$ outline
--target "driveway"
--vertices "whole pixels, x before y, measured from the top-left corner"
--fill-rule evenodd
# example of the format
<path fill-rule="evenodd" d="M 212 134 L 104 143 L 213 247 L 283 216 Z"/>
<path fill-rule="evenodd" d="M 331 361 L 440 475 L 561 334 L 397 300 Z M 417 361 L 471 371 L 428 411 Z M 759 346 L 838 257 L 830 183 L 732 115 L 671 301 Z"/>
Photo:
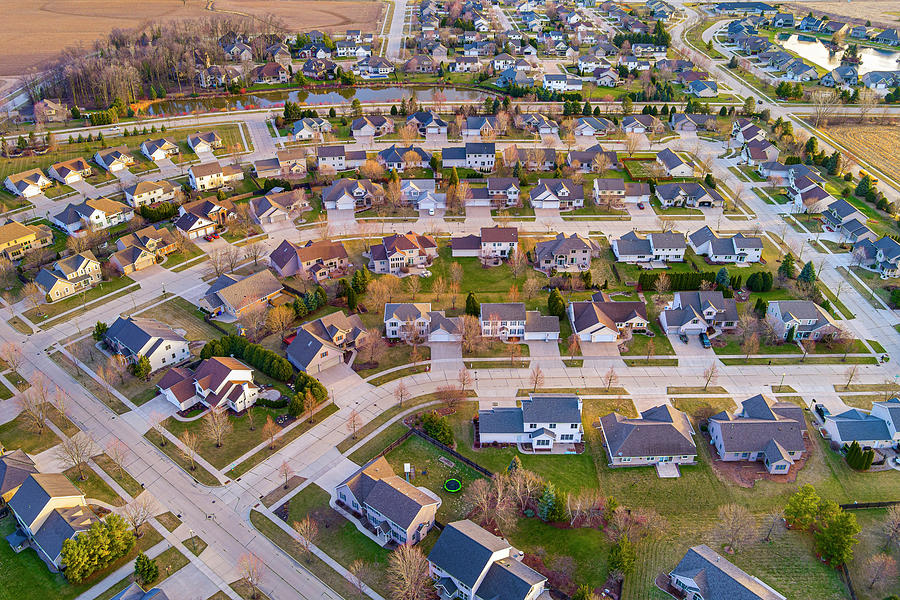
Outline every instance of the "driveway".
<path fill-rule="evenodd" d="M 433 363 L 437 361 L 462 361 L 461 343 L 456 342 L 433 342 L 427 345 L 431 348 L 431 359 Z M 435 364 L 435 370 L 448 369 L 453 366 L 445 364 Z"/>
<path fill-rule="evenodd" d="M 714 357 L 715 355 L 712 349 L 704 349 L 697 334 L 688 334 L 688 344 L 684 344 L 679 338 L 678 334 L 668 334 L 669 340 L 677 356 L 692 357 Z"/>
<path fill-rule="evenodd" d="M 619 357 L 618 342 L 581 342 L 580 344 L 582 355 L 586 358 L 596 358 Z"/>
<path fill-rule="evenodd" d="M 485 221 L 489 223 L 493 221 L 490 207 L 484 206 L 468 206 L 465 208 L 466 216 L 466 223 L 478 224 L 476 223 L 472 223 L 473 220 L 478 220 Z"/>
<path fill-rule="evenodd" d="M 180 169 L 170 158 L 161 159 L 153 162 L 160 168 L 160 177 L 173 177 L 182 174 Z"/>
<path fill-rule="evenodd" d="M 71 184 L 72 189 L 73 188 L 86 197 L 84 198 L 94 198 L 98 197 L 102 194 L 91 184 L 83 180 L 81 180 Z"/>
<path fill-rule="evenodd" d="M 558 342 L 555 340 L 553 341 L 527 341 L 526 343 L 529 348 L 529 353 L 532 358 L 553 358 L 558 359 L 560 358 L 560 354 Z"/>
<path fill-rule="evenodd" d="M 356 220 L 355 217 L 355 211 L 346 209 L 344 210 L 327 210 L 327 217 L 329 224 L 340 225 L 345 226 L 354 224 Z"/>
<path fill-rule="evenodd" d="M 218 162 L 215 156 L 212 152 L 208 151 L 198 152 L 196 153 L 200 160 L 201 164 L 204 164 L 212 162 Z"/>
<path fill-rule="evenodd" d="M 132 173 L 127 169 L 121 169 L 113 173 L 116 178 L 120 181 L 127 186 L 137 183 L 138 177 Z"/>

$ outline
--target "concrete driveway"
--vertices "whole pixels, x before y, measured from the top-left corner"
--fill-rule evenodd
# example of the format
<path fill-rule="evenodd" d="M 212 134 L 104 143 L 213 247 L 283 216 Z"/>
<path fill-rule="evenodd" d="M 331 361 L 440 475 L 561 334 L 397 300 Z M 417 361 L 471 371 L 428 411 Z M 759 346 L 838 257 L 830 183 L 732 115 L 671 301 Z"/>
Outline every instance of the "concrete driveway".
<path fill-rule="evenodd" d="M 490 207 L 484 206 L 468 206 L 465 208 L 466 216 L 466 222 L 469 223 L 475 220 L 490 222 L 494 221 L 493 220 Z"/>
<path fill-rule="evenodd" d="M 587 358 L 598 358 L 619 357 L 618 342 L 581 342 L 580 344 L 582 355 Z"/>
<path fill-rule="evenodd" d="M 715 356 L 713 350 L 704 348 L 701 343 L 697 334 L 688 334 L 688 344 L 684 344 L 679 338 L 678 334 L 668 334 L 669 340 L 677 356 L 694 357 L 711 356 Z"/>
<path fill-rule="evenodd" d="M 427 345 L 431 348 L 431 361 L 440 361 L 455 360 L 462 361 L 461 343 L 457 342 L 433 342 Z M 448 367 L 445 365 L 437 364 L 434 369 L 443 369 Z"/>
<path fill-rule="evenodd" d="M 355 223 L 355 212 L 352 210 L 327 210 L 327 216 L 328 222 L 331 224 L 345 225 Z"/>
<path fill-rule="evenodd" d="M 137 183 L 138 179 L 136 175 L 132 173 L 127 169 L 121 169 L 113 173 L 116 178 L 121 182 L 126 185 L 131 185 Z"/>
<path fill-rule="evenodd" d="M 89 183 L 83 180 L 80 180 L 69 185 L 74 189 L 85 196 L 85 198 L 94 198 L 98 197 L 102 195 L 96 187 Z"/>
<path fill-rule="evenodd" d="M 195 152 L 200 160 L 201 164 L 204 164 L 213 162 L 217 162 L 215 155 L 210 151 L 205 151 L 201 152 Z"/>
<path fill-rule="evenodd" d="M 552 358 L 559 359 L 560 355 L 559 346 L 557 340 L 551 341 L 527 341 L 526 343 L 529 349 L 530 356 L 533 358 Z"/>
<path fill-rule="evenodd" d="M 170 158 L 161 159 L 153 162 L 160 168 L 160 177 L 173 177 L 182 174 L 180 169 Z"/>

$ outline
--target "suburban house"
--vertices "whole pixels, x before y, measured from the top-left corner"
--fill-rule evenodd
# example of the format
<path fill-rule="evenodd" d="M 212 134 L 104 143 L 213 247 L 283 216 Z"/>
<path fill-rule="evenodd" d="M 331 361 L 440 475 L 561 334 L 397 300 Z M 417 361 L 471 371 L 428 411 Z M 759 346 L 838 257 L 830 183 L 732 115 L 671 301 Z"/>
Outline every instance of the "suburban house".
<path fill-rule="evenodd" d="M 5 506 L 31 474 L 38 473 L 35 463 L 21 448 L 11 451 L 0 454 L 0 506 Z"/>
<path fill-rule="evenodd" d="M 110 257 L 110 261 L 124 274 L 140 270 L 155 263 L 176 250 L 178 243 L 175 234 L 165 227 L 151 225 L 133 233 L 123 236 L 117 240 L 116 245 L 118 251 Z"/>
<path fill-rule="evenodd" d="M 599 256 L 601 247 L 593 241 L 574 233 L 568 236 L 561 232 L 554 239 L 537 243 L 535 247 L 535 265 L 537 269 L 548 273 L 553 270 L 578 272 L 590 269 L 591 259 Z"/>
<path fill-rule="evenodd" d="M 332 129 L 331 123 L 325 119 L 317 117 L 305 117 L 294 122 L 291 131 L 291 135 L 295 141 L 299 141 L 315 139 L 320 139 L 323 133 L 329 133 Z"/>
<path fill-rule="evenodd" d="M 874 241 L 867 237 L 854 244 L 853 249 L 854 256 L 858 255 L 862 259 L 859 266 L 878 272 L 883 279 L 897 277 L 900 272 L 900 244 L 892 238 L 886 236 Z"/>
<path fill-rule="evenodd" d="M 292 215 L 305 209 L 309 209 L 310 205 L 304 194 L 298 190 L 284 190 L 280 188 L 275 188 L 265 195 L 253 198 L 249 203 L 251 215 L 255 221 L 261 224 L 272 224 L 290 221 Z"/>
<path fill-rule="evenodd" d="M 695 433 L 687 415 L 667 404 L 662 404 L 641 412 L 639 418 L 630 418 L 615 412 L 610 413 L 600 418 L 600 426 L 610 467 L 655 465 L 659 463 L 692 464 L 696 462 L 697 449 L 693 437 Z"/>
<path fill-rule="evenodd" d="M 394 72 L 395 68 L 393 64 L 385 58 L 377 56 L 367 56 L 360 59 L 353 67 L 353 71 L 365 78 L 381 78 Z"/>
<path fill-rule="evenodd" d="M 92 166 L 83 158 L 79 157 L 72 159 L 56 163 L 50 166 L 48 173 L 50 177 L 64 184 L 70 184 L 81 181 L 92 174 Z"/>
<path fill-rule="evenodd" d="M 698 255 L 705 256 L 713 263 L 756 263 L 762 259 L 763 243 L 760 237 L 749 237 L 739 233 L 729 236 L 718 236 L 709 226 L 705 226 L 687 237 L 688 242 L 693 251 Z"/>
<path fill-rule="evenodd" d="M 290 72 L 283 66 L 276 62 L 269 62 L 253 68 L 250 73 L 250 79 L 253 83 L 260 84 L 265 84 L 269 85 L 290 82 Z"/>
<path fill-rule="evenodd" d="M 357 118 L 352 121 L 350 129 L 353 137 L 357 139 L 361 137 L 368 138 L 382 136 L 394 132 L 394 127 L 393 120 L 382 115 L 370 115 Z"/>
<path fill-rule="evenodd" d="M 187 141 L 188 145 L 195 153 L 210 152 L 223 147 L 223 141 L 220 135 L 215 131 L 209 131 L 207 132 L 198 132 L 187 135 Z"/>
<path fill-rule="evenodd" d="M 437 193 L 437 182 L 433 179 L 403 179 L 400 183 L 400 200 L 402 204 L 414 206 L 419 210 L 433 210 L 446 207 L 446 193 Z"/>
<path fill-rule="evenodd" d="M 550 593 L 545 588 L 547 578 L 523 563 L 523 553 L 510 545 L 507 541 L 494 535 L 468 519 L 446 524 L 428 556 L 429 572 L 438 595 L 443 600 L 470 600 L 502 598 L 506 600 L 550 600 Z"/>
<path fill-rule="evenodd" d="M 604 170 L 621 168 L 616 152 L 611 150 L 604 150 L 600 144 L 596 144 L 584 150 L 572 150 L 567 153 L 566 158 L 566 165 L 577 171 L 584 173 L 590 173 Z"/>
<path fill-rule="evenodd" d="M 30 170 L 10 175 L 4 180 L 4 186 L 13 194 L 21 197 L 28 198 L 38 195 L 45 189 L 53 185 L 52 181 L 39 169 L 35 168 Z"/>
<path fill-rule="evenodd" d="M 467 136 L 472 137 L 485 136 L 495 134 L 499 135 L 500 129 L 497 118 L 493 116 L 467 116 L 461 130 L 461 135 L 465 137 Z"/>
<path fill-rule="evenodd" d="M 640 301 L 614 301 L 604 292 L 598 292 L 592 296 L 592 301 L 573 301 L 567 305 L 567 314 L 573 332 L 581 342 L 615 342 L 630 339 L 632 331 L 646 331 L 648 327 L 646 304 Z"/>
<path fill-rule="evenodd" d="M 447 147 L 442 149 L 442 166 L 445 168 L 457 167 L 462 168 L 468 168 L 483 172 L 489 172 L 494 170 L 496 159 L 496 151 L 494 142 L 488 143 L 466 143 L 464 147 Z"/>
<path fill-rule="evenodd" d="M 664 129 L 663 123 L 656 117 L 652 115 L 641 115 L 630 115 L 623 118 L 622 123 L 622 130 L 626 133 L 636 133 L 641 134 L 649 132 L 658 132 Z"/>
<path fill-rule="evenodd" d="M 608 119 L 601 117 L 579 117 L 576 121 L 575 126 L 573 131 L 576 136 L 587 136 L 591 137 L 604 136 L 608 133 L 616 129 L 615 124 Z"/>
<path fill-rule="evenodd" d="M 625 182 L 623 178 L 595 178 L 592 185 L 594 202 L 598 205 L 617 206 L 623 206 L 625 202 Z"/>
<path fill-rule="evenodd" d="M 448 125 L 447 122 L 438 116 L 436 112 L 429 110 L 427 111 L 421 111 L 408 115 L 406 121 L 407 125 L 413 125 L 417 130 L 419 134 L 425 136 L 430 135 L 447 134 Z"/>
<path fill-rule="evenodd" d="M 125 169 L 136 161 L 126 146 L 119 146 L 111 148 L 105 148 L 97 151 L 93 158 L 95 163 L 110 172 L 114 173 Z"/>
<path fill-rule="evenodd" d="M 875 410 L 875 403 L 873 403 L 873 412 L 869 413 L 859 409 L 853 408 L 839 414 L 825 414 L 824 419 L 824 429 L 829 439 L 840 445 L 849 444 L 856 440 L 862 447 L 880 448 L 887 448 L 893 446 L 895 442 L 894 438 L 896 434 L 892 432 L 887 420 L 874 414 Z M 896 427 L 897 421 L 891 420 L 892 425 Z"/>
<path fill-rule="evenodd" d="M 893 440 L 900 441 L 900 399 L 894 397 L 887 400 L 873 402 L 871 413 L 872 415 L 883 419 L 887 423 L 889 431 Z"/>
<path fill-rule="evenodd" d="M 236 413 L 242 412 L 254 405 L 258 397 L 259 389 L 253 380 L 253 369 L 236 358 L 228 357 L 212 357 L 202 361 L 194 371 L 184 367 L 174 367 L 165 374 L 157 385 L 160 392 L 168 401 L 184 411 L 198 404 L 212 408 L 227 408 Z"/>
<path fill-rule="evenodd" d="M 56 261 L 51 268 L 43 267 L 35 278 L 35 283 L 44 291 L 47 301 L 52 302 L 74 295 L 83 290 L 87 290 L 99 283 L 102 279 L 100 263 L 89 249 L 88 250 Z"/>
<path fill-rule="evenodd" d="M 198 83 L 201 88 L 207 88 L 226 87 L 238 81 L 242 78 L 242 72 L 240 68 L 232 66 L 211 65 L 198 71 L 197 76 Z"/>
<path fill-rule="evenodd" d="M 357 211 L 369 208 L 384 196 L 384 189 L 382 185 L 375 183 L 368 179 L 359 180 L 348 178 L 341 178 L 322 190 L 323 207 L 327 210 L 350 210 Z"/>
<path fill-rule="evenodd" d="M 669 123 L 674 131 L 686 131 L 691 132 L 709 128 L 710 126 L 715 127 L 717 122 L 715 115 L 709 115 L 690 113 L 676 113 L 671 116 Z"/>
<path fill-rule="evenodd" d="M 58 98 L 54 99 L 45 99 L 35 102 L 33 107 L 35 118 L 44 122 L 65 122 L 69 120 L 71 113 L 69 107 Z"/>
<path fill-rule="evenodd" d="M 190 186 L 195 190 L 201 191 L 219 188 L 234 181 L 242 181 L 244 177 L 243 169 L 238 165 L 229 165 L 223 166 L 216 162 L 207 163 L 191 166 L 188 173 Z"/>
<path fill-rule="evenodd" d="M 650 233 L 644 238 L 639 237 L 634 230 L 611 242 L 611 248 L 617 260 L 621 262 L 633 263 L 659 261 L 670 262 L 683 262 L 687 246 L 684 234 L 678 232 L 658 233 Z"/>
<path fill-rule="evenodd" d="M 124 189 L 126 203 L 135 208 L 160 202 L 173 200 L 178 192 L 178 188 L 167 180 L 161 180 L 157 181 L 145 180 L 129 186 Z"/>
<path fill-rule="evenodd" d="M 765 131 L 747 119 L 745 118 L 739 118 L 734 121 L 732 128 L 732 138 L 740 145 L 742 145 L 756 139 L 765 139 Z"/>
<path fill-rule="evenodd" d="M 461 338 L 461 332 L 459 319 L 455 317 L 450 318 L 446 317 L 443 311 L 431 311 L 431 303 L 388 303 L 385 307 L 384 317 L 385 337 L 391 339 L 399 339 L 410 343 L 415 340 L 433 342 L 458 342 Z"/>
<path fill-rule="evenodd" d="M 403 170 L 420 167 L 428 165 L 432 155 L 420 147 L 411 145 L 406 147 L 393 145 L 378 152 L 377 157 L 377 161 L 387 169 Z"/>
<path fill-rule="evenodd" d="M 382 545 L 392 547 L 403 545 L 413 545 L 424 539 L 435 523 L 436 513 L 442 502 L 440 497 L 426 488 L 414 486 L 405 479 L 395 474 L 391 466 L 382 455 L 367 463 L 351 476 L 336 486 L 334 493 L 338 506 L 351 511 L 360 521 L 364 527 L 375 534 Z"/>
<path fill-rule="evenodd" d="M 231 200 L 227 199 L 221 201 L 214 197 L 206 197 L 179 206 L 179 214 L 174 223 L 175 227 L 179 230 L 189 239 L 196 239 L 214 232 L 217 227 L 222 227 L 237 217 Z"/>
<path fill-rule="evenodd" d="M 519 179 L 509 177 L 489 177 L 485 179 L 486 187 L 469 188 L 469 196 L 465 200 L 465 206 L 490 206 L 498 208 L 505 206 L 514 206 L 519 203 L 520 195 Z"/>
<path fill-rule="evenodd" d="M 780 154 L 779 148 L 767 140 L 763 139 L 753 139 L 743 145 L 741 152 L 741 159 L 747 164 L 751 166 L 755 166 L 762 163 L 777 161 Z"/>
<path fill-rule="evenodd" d="M 868 228 L 866 216 L 845 200 L 837 199 L 829 205 L 822 214 L 825 221 L 825 225 L 841 235 L 844 240 L 854 243 L 866 238 L 873 240 L 877 239 L 877 235 Z"/>
<path fill-rule="evenodd" d="M 698 79 L 693 81 L 688 82 L 685 88 L 685 93 L 701 98 L 713 98 L 719 95 L 717 82 L 703 79 Z"/>
<path fill-rule="evenodd" d="M 786 474 L 794 462 L 801 458 L 806 449 L 804 440 L 806 428 L 803 408 L 790 402 L 776 402 L 758 394 L 742 402 L 740 410 L 733 414 L 728 411 L 723 411 L 709 418 L 708 428 L 712 443 L 716 448 L 720 459 L 724 461 L 740 461 L 761 462 L 770 474 Z"/>
<path fill-rule="evenodd" d="M 489 258 L 493 257 L 506 258 L 514 254 L 518 245 L 518 229 L 514 227 L 506 227 L 495 226 L 491 227 L 482 227 L 479 236 L 473 235 L 451 238 L 451 253 L 453 257 L 476 257 Z"/>
<path fill-rule="evenodd" d="M 698 208 L 723 206 L 724 198 L 715 190 L 696 182 L 681 182 L 677 183 L 661 183 L 656 186 L 656 195 L 659 200 L 663 208 L 675 207 L 693 207 Z"/>
<path fill-rule="evenodd" d="M 559 131 L 559 124 L 545 115 L 538 113 L 529 113 L 522 116 L 521 123 L 524 128 L 540 136 L 558 135 Z"/>
<path fill-rule="evenodd" d="M 64 541 L 90 529 L 91 525 L 101 519 L 89 508 L 84 494 L 62 473 L 33 473 L 28 476 L 8 502 L 8 506 L 16 520 L 17 530 L 6 538 L 15 553 L 31 546 L 54 573 L 65 567 L 62 561 L 61 552 Z"/>
<path fill-rule="evenodd" d="M 306 174 L 307 170 L 307 152 L 305 148 L 299 147 L 290 147 L 276 151 L 276 156 L 282 176 L 290 177 L 296 175 L 302 176 Z"/>
<path fill-rule="evenodd" d="M 226 315 L 235 318 L 240 318 L 246 311 L 265 306 L 274 298 L 282 292 L 282 285 L 278 280 L 267 268 L 254 274 L 242 277 L 232 274 L 223 274 L 213 281 L 202 300 L 203 307 L 208 310 L 214 316 Z"/>
<path fill-rule="evenodd" d="M 689 334 L 706 332 L 710 329 L 735 329 L 738 319 L 738 313 L 734 298 L 724 298 L 721 291 L 695 291 L 693 292 L 675 292 L 673 301 L 660 313 L 660 321 L 663 331 L 667 333 Z"/>
<path fill-rule="evenodd" d="M 559 321 L 557 316 L 544 316 L 538 311 L 527 311 L 524 304 L 520 302 L 508 303 L 481 303 L 480 308 L 480 321 L 483 337 L 499 337 L 503 342 L 512 338 L 523 340 L 546 341 L 558 339 L 559 335 Z"/>
<path fill-rule="evenodd" d="M 530 191 L 529 200 L 532 207 L 536 209 L 551 208 L 567 210 L 568 209 L 583 207 L 584 203 L 584 188 L 582 184 L 577 184 L 570 179 L 539 179 L 537 185 Z"/>
<path fill-rule="evenodd" d="M 27 225 L 17 221 L 12 221 L 0 226 L 0 255 L 11 261 L 19 260 L 30 251 L 52 245 L 54 234 L 50 227 L 44 224 L 32 225 Z"/>
<path fill-rule="evenodd" d="M 565 74 L 546 73 L 543 77 L 542 88 L 560 92 L 569 92 L 582 90 L 583 86 L 583 80 L 579 77 L 573 75 Z"/>
<path fill-rule="evenodd" d="M 502 444 L 516 444 L 534 452 L 551 451 L 556 445 L 569 446 L 582 442 L 583 431 L 582 424 L 582 401 L 577 395 L 571 394 L 550 395 L 546 394 L 530 394 L 528 398 L 509 406 L 496 406 L 479 410 L 477 427 L 479 443 L 485 445 L 497 443 Z"/>
<path fill-rule="evenodd" d="M 667 148 L 657 153 L 656 158 L 656 163 L 661 166 L 669 177 L 692 177 L 694 174 L 694 168 L 671 150 Z"/>
<path fill-rule="evenodd" d="M 311 79 L 320 80 L 330 79 L 334 77 L 338 66 L 332 61 L 327 58 L 320 58 L 314 57 L 306 60 L 302 66 L 301 71 L 304 76 Z"/>
<path fill-rule="evenodd" d="M 821 213 L 836 200 L 836 199 L 815 181 L 807 176 L 795 175 L 792 172 L 789 176 L 789 185 L 786 190 L 786 194 L 793 201 L 795 212 Z"/>
<path fill-rule="evenodd" d="M 337 272 L 341 275 L 349 266 L 348 253 L 341 242 L 328 240 L 316 241 L 309 240 L 304 244 L 296 244 L 285 239 L 269 256 L 270 267 L 281 277 L 289 277 L 295 275 L 318 282 L 331 279 L 333 274 Z"/>
<path fill-rule="evenodd" d="M 145 356 L 150 362 L 152 372 L 164 367 L 177 364 L 191 357 L 188 341 L 170 327 L 156 320 L 132 317 L 119 317 L 109 327 L 104 337 L 105 344 L 114 352 L 122 356 L 126 363 L 131 364 L 136 363 L 140 357 Z"/>
<path fill-rule="evenodd" d="M 378 274 L 388 273 L 395 274 L 409 272 L 410 268 L 421 269 L 430 264 L 437 255 L 437 245 L 433 237 L 409 232 L 405 234 L 393 234 L 383 239 L 381 244 L 371 246 L 369 252 L 369 269 Z"/>
<path fill-rule="evenodd" d="M 169 158 L 180 153 L 179 146 L 173 140 L 166 138 L 152 140 L 146 140 L 141 143 L 140 150 L 147 158 L 153 161 L 157 161 Z"/>
<path fill-rule="evenodd" d="M 331 167 L 338 171 L 357 168 L 363 165 L 367 159 L 367 154 L 365 150 L 353 151 L 346 151 L 344 145 L 331 145 L 327 146 L 320 146 L 317 150 L 317 165 L 320 169 L 326 166 Z"/>
<path fill-rule="evenodd" d="M 96 231 L 109 228 L 131 220 L 134 215 L 133 209 L 126 204 L 103 197 L 89 198 L 78 204 L 68 204 L 64 210 L 51 218 L 52 222 L 65 230 L 71 235 L 83 235 L 89 231 Z"/>
<path fill-rule="evenodd" d="M 286 349 L 287 360 L 296 368 L 307 373 L 315 373 L 342 363 L 346 352 L 356 349 L 366 336 L 366 329 L 358 315 L 346 315 L 342 310 L 300 325 Z"/>
<path fill-rule="evenodd" d="M 811 301 L 801 300 L 773 300 L 769 304 L 766 314 L 766 319 L 772 326 L 778 337 L 784 340 L 811 340 L 818 341 L 830 339 L 840 331 L 838 325 L 830 314 L 825 309 Z"/>
<path fill-rule="evenodd" d="M 700 545 L 690 548 L 680 562 L 669 574 L 669 584 L 677 590 L 685 600 L 786 600 L 785 596 L 779 593 L 756 577 L 748 574 L 705 545 Z M 751 3 L 732 3 L 736 4 L 753 4 Z"/>

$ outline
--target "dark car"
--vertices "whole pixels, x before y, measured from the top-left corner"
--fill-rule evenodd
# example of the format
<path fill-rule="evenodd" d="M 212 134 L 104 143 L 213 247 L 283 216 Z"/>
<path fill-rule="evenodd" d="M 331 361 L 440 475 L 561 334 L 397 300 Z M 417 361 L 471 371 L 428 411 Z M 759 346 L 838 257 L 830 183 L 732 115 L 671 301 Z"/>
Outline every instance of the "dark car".
<path fill-rule="evenodd" d="M 687 335 L 683 333 L 682 333 L 680 334 L 679 335 L 679 339 L 682 343 L 687 344 L 689 343 L 689 339 Z"/>
<path fill-rule="evenodd" d="M 637 204 L 637 208 L 641 210 L 642 210 L 645 208 L 643 202 L 638 202 Z"/>
<path fill-rule="evenodd" d="M 711 343 L 709 338 L 706 333 L 700 333 L 699 335 L 700 341 L 703 347 L 709 349 L 707 348 L 711 348 Z"/>

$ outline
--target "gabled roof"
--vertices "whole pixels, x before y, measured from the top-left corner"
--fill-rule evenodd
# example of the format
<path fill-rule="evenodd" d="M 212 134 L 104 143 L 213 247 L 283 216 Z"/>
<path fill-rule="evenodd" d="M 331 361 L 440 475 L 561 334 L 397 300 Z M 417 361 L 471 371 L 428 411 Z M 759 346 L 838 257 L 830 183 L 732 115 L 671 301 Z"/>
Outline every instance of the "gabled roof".
<path fill-rule="evenodd" d="M 526 317 L 526 311 L 525 304 L 520 302 L 512 302 L 510 303 L 481 303 L 480 308 L 481 321 L 485 322 L 491 319 L 496 319 L 502 321 L 525 321 Z"/>
<path fill-rule="evenodd" d="M 806 428 L 802 410 L 799 406 L 790 403 L 773 401 L 761 395 L 757 395 L 744 401 L 740 412 L 733 416 L 726 411 L 710 417 L 710 421 L 717 422 L 721 432 L 722 443 L 724 452 L 756 452 L 765 451 L 771 441 L 775 441 L 782 450 L 789 452 L 804 452 L 805 448 L 803 434 Z"/>
<path fill-rule="evenodd" d="M 76 533 L 88 530 L 93 523 L 101 521 L 99 517 L 86 506 L 75 506 L 63 508 L 55 508 L 47 517 L 35 534 L 34 539 L 52 560 L 60 555 L 64 541 L 73 537 Z"/>
<path fill-rule="evenodd" d="M 358 471 L 342 482 L 338 487 L 346 485 L 357 500 L 373 508 L 394 523 L 405 529 L 414 523 L 416 518 L 424 507 L 438 503 L 438 501 L 395 474 L 391 466 L 383 456 L 379 456 L 365 465 Z"/>
<path fill-rule="evenodd" d="M 522 400 L 521 408 L 524 422 L 531 423 L 581 423 L 581 403 L 579 397 L 573 394 L 530 394 L 529 398 Z"/>
<path fill-rule="evenodd" d="M 478 579 L 485 570 L 494 553 L 500 552 L 511 547 L 505 540 L 494 535 L 468 520 L 451 522 L 446 525 L 428 556 L 430 562 L 470 588 L 476 584 Z"/>
<path fill-rule="evenodd" d="M 640 418 L 629 418 L 614 412 L 600 418 L 601 426 L 611 455 L 610 460 L 616 457 L 636 457 L 682 455 L 696 455 L 696 446 L 692 437 L 693 431 L 687 416 L 665 403 L 642 412 Z"/>
<path fill-rule="evenodd" d="M 402 322 L 414 321 L 427 315 L 431 312 L 431 303 L 389 303 L 385 305 L 384 314 L 384 322 L 394 318 Z"/>
<path fill-rule="evenodd" d="M 221 275 L 210 287 L 207 296 L 215 294 L 222 301 L 237 310 L 260 301 L 260 300 L 281 290 L 281 284 L 267 268 L 251 275 L 238 279 L 231 275 Z"/>
<path fill-rule="evenodd" d="M 148 346 L 153 342 L 154 348 L 157 344 L 154 340 L 161 340 L 181 342 L 188 342 L 185 338 L 178 334 L 167 325 L 152 319 L 138 318 L 130 317 L 119 317 L 107 330 L 106 337 L 115 341 L 124 347 L 134 355 L 147 353 Z"/>
<path fill-rule="evenodd" d="M 0 456 L 0 496 L 3 496 L 20 486 L 30 475 L 38 472 L 34 462 L 20 448 Z"/>
<path fill-rule="evenodd" d="M 861 442 L 892 439 L 886 421 L 858 409 L 851 409 L 842 413 L 834 415 L 826 415 L 826 420 L 834 421 L 843 442 L 848 442 L 856 440 Z"/>
<path fill-rule="evenodd" d="M 671 574 L 691 579 L 701 587 L 700 592 L 706 600 L 785 600 L 784 596 L 775 591 L 760 580 L 748 574 L 734 565 L 704 544 L 690 548 Z"/>
<path fill-rule="evenodd" d="M 596 299 L 592 301 L 571 302 L 574 320 L 574 325 L 576 332 L 581 332 L 597 324 L 601 324 L 610 329 L 616 330 L 616 323 L 622 323 L 637 318 L 647 321 L 646 305 L 639 301 L 618 302 Z"/>
<path fill-rule="evenodd" d="M 78 498 L 83 497 L 82 493 L 63 473 L 32 473 L 25 480 L 8 504 L 24 523 L 30 526 L 41 513 L 49 502 L 55 498 L 73 497 Z"/>

